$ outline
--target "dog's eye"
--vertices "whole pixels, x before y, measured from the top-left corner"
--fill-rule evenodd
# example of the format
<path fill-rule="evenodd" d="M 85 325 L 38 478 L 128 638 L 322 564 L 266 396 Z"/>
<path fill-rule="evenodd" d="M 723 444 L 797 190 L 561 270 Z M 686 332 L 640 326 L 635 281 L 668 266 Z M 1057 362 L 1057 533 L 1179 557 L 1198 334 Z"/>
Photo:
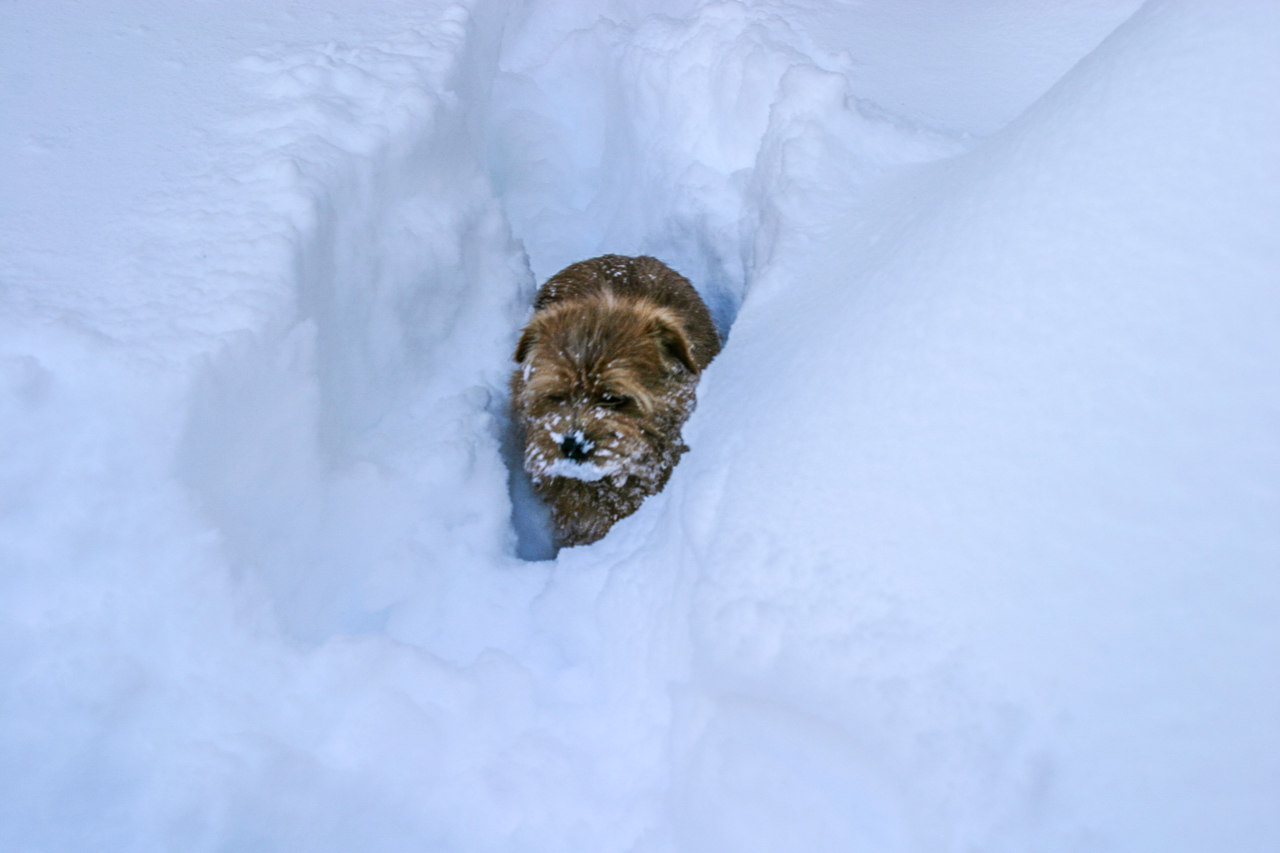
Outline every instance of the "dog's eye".
<path fill-rule="evenodd" d="M 550 403 L 558 405 L 567 402 L 569 396 L 562 394 L 547 394 L 545 400 Z"/>
<path fill-rule="evenodd" d="M 631 398 L 623 395 L 617 395 L 609 393 L 601 394 L 600 401 L 601 405 L 613 409 L 620 409 L 631 403 Z"/>

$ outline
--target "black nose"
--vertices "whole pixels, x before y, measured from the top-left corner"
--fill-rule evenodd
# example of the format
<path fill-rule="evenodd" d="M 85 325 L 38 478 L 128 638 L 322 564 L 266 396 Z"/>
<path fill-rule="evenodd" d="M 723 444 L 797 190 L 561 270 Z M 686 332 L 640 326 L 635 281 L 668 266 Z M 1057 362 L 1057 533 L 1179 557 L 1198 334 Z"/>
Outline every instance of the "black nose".
<path fill-rule="evenodd" d="M 581 437 L 577 434 L 570 434 L 564 438 L 560 445 L 560 449 L 563 455 L 572 462 L 579 463 L 584 461 L 588 458 L 590 449 L 589 445 L 583 441 Z"/>

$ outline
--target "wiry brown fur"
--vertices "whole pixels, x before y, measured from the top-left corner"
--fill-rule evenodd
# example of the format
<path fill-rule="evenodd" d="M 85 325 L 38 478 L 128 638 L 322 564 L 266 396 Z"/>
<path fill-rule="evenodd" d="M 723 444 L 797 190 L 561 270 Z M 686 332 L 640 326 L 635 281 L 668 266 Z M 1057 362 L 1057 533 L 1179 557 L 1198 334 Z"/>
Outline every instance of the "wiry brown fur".
<path fill-rule="evenodd" d="M 598 541 L 617 520 L 634 512 L 648 495 L 661 491 L 684 450 L 680 429 L 695 407 L 694 391 L 701 372 L 720 350 L 719 339 L 706 306 L 687 280 L 654 258 L 608 255 L 572 265 L 548 280 L 539 291 L 533 316 L 523 333 L 514 357 L 520 363 L 511 380 L 513 414 L 524 435 L 524 463 L 539 497 L 549 505 L 558 540 L 565 546 Z"/>

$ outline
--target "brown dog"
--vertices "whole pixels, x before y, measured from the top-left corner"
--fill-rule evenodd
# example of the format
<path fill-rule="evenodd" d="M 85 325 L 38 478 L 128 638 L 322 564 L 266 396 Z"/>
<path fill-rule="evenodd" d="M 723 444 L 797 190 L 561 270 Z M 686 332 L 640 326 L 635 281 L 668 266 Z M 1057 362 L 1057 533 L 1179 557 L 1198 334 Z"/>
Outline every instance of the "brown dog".
<path fill-rule="evenodd" d="M 511 386 L 513 414 L 523 433 L 524 462 L 537 495 L 549 505 L 559 544 L 570 546 L 598 541 L 617 520 L 633 513 L 647 496 L 662 490 L 685 447 L 680 429 L 695 407 L 695 388 L 701 372 L 721 349 L 709 311 L 689 281 L 654 258 L 608 255 L 571 265 L 548 280 L 538 292 L 534 313 L 517 346 Z"/>

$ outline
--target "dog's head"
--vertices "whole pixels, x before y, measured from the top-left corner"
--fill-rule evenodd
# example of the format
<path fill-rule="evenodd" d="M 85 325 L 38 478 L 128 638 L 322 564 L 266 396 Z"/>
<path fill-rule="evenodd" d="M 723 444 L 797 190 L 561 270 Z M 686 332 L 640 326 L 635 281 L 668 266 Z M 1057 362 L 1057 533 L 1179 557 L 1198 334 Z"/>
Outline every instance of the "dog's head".
<path fill-rule="evenodd" d="M 536 314 L 523 333 L 514 357 L 519 364 L 512 379 L 513 407 L 525 430 L 525 467 L 537 482 L 556 476 L 596 482 L 607 477 L 620 486 L 631 476 L 650 481 L 664 476 L 681 449 L 679 429 L 690 412 L 699 369 L 677 314 L 645 299 L 625 299 L 606 293 L 549 306 Z"/>

